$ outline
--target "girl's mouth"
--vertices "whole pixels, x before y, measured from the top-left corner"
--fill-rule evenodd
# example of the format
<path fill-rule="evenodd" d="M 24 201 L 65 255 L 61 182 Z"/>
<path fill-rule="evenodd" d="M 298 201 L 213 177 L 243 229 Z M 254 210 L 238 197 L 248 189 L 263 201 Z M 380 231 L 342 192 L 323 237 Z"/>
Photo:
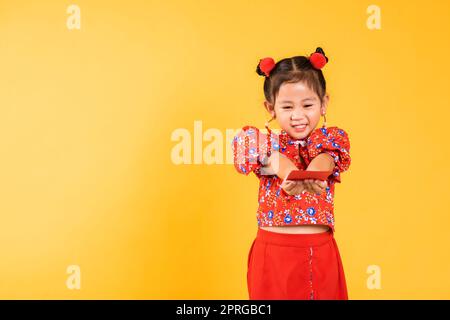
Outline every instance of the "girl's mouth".
<path fill-rule="evenodd" d="M 293 127 L 295 132 L 302 132 L 306 129 L 307 125 L 305 124 L 300 124 L 302 125 L 291 126 Z"/>

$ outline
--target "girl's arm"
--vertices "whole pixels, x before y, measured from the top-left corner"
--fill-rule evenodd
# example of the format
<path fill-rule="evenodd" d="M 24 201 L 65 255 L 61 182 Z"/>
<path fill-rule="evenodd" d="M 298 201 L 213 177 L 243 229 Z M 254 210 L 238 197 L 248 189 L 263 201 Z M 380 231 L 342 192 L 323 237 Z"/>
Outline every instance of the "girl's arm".
<path fill-rule="evenodd" d="M 267 174 L 273 174 L 277 175 L 280 179 L 284 180 L 292 170 L 299 170 L 292 161 L 284 155 L 277 151 L 274 151 L 271 155 L 267 160 L 267 164 L 262 168 L 265 168 Z"/>
<path fill-rule="evenodd" d="M 269 174 L 276 174 L 280 179 L 284 180 L 292 170 L 299 170 L 292 161 L 284 155 L 275 150 L 268 159 L 267 165 L 265 167 Z M 311 171 L 330 171 L 334 170 L 335 164 L 334 160 L 332 156 L 326 153 L 321 153 L 312 159 L 306 170 Z"/>
<path fill-rule="evenodd" d="M 312 160 L 308 166 L 306 170 L 311 171 L 333 171 L 335 166 L 335 164 L 334 160 L 332 156 L 326 153 L 320 153 L 314 158 Z"/>
<path fill-rule="evenodd" d="M 266 166 L 263 167 L 263 170 L 267 170 L 269 174 L 276 174 L 279 178 L 283 180 L 282 187 L 289 195 L 301 194 L 305 190 L 319 195 L 327 186 L 327 182 L 308 180 L 294 182 L 290 181 L 285 181 L 285 179 L 292 170 L 296 170 L 298 169 L 291 160 L 279 152 L 275 151 L 267 160 Z M 320 153 L 311 161 L 306 170 L 311 171 L 332 171 L 335 165 L 334 160 L 331 155 L 324 153 Z"/>

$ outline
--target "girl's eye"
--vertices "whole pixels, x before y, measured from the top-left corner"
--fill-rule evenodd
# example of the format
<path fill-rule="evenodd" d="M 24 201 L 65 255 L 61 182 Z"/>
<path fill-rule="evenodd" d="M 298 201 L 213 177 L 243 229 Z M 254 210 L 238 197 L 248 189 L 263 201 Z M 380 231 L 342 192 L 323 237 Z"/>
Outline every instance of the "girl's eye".
<path fill-rule="evenodd" d="M 283 106 L 282 109 L 290 109 L 293 107 L 289 106 Z M 314 105 L 312 105 L 306 105 L 303 107 L 310 107 Z"/>

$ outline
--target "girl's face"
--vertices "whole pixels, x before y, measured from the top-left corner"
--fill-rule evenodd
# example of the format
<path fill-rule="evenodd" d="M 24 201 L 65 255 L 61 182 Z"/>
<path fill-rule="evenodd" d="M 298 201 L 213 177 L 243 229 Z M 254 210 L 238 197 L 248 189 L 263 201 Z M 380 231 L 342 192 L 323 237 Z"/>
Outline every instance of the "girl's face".
<path fill-rule="evenodd" d="M 268 101 L 264 102 L 266 108 L 277 121 L 280 127 L 286 131 L 293 139 L 303 139 L 307 137 L 311 131 L 315 129 L 319 122 L 321 115 L 325 114 L 327 105 L 329 98 L 328 94 L 325 95 L 321 106 L 319 96 L 305 84 L 302 82 L 294 83 L 283 83 L 277 95 L 274 108 Z"/>

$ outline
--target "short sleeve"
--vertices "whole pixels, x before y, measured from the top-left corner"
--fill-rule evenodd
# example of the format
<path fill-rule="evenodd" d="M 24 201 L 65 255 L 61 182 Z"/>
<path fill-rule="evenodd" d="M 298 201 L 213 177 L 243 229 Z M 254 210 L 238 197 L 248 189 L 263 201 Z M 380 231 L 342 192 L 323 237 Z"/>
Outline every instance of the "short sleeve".
<path fill-rule="evenodd" d="M 309 137 L 307 142 L 308 154 L 311 159 L 322 153 L 329 153 L 333 158 L 335 163 L 335 167 L 333 171 L 332 177 L 334 181 L 339 183 L 341 182 L 340 173 L 348 170 L 351 163 L 350 150 L 350 144 L 348 135 L 344 130 L 337 127 L 328 127 L 326 128 L 319 128 L 314 130 Z"/>
<path fill-rule="evenodd" d="M 247 175 L 251 172 L 254 172 L 258 178 L 262 175 L 260 171 L 262 166 L 261 161 L 261 155 L 267 155 L 267 135 L 260 132 L 258 128 L 251 126 L 244 126 L 233 139 L 232 144 L 234 166 L 238 172 Z"/>

